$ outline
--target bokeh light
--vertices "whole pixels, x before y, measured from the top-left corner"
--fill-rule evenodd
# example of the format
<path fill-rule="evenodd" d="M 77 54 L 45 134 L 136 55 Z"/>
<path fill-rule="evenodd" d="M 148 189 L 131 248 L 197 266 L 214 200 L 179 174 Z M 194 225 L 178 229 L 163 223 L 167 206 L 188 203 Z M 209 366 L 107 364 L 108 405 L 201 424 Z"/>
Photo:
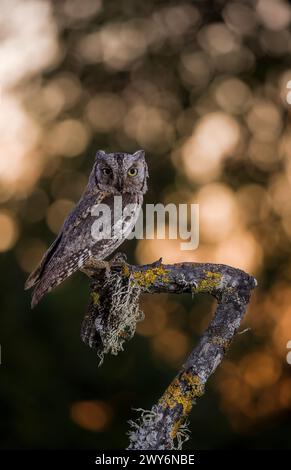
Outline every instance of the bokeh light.
<path fill-rule="evenodd" d="M 4 443 L 9 447 L 14 439 L 18 448 L 49 445 L 54 448 L 73 446 L 110 447 L 102 434 L 109 431 L 117 447 L 125 445 L 118 437 L 126 432 L 124 414 L 133 404 L 150 406 L 161 393 L 157 375 L 169 383 L 209 321 L 214 307 L 201 296 L 194 297 L 148 296 L 142 301 L 146 319 L 138 324 L 137 335 L 114 362 L 106 361 L 98 370 L 96 356 L 79 343 L 78 332 L 81 312 L 85 309 L 86 281 L 81 276 L 59 294 L 53 294 L 40 305 L 36 316 L 28 310 L 29 296 L 23 293 L 23 284 L 59 231 L 66 216 L 81 196 L 97 149 L 109 151 L 133 151 L 144 147 L 150 169 L 149 190 L 146 203 L 200 203 L 200 242 L 197 250 L 183 252 L 180 239 L 130 241 L 125 245 L 131 261 L 148 264 L 162 257 L 166 264 L 185 261 L 222 263 L 246 270 L 257 277 L 259 285 L 253 296 L 243 327 L 252 329 L 237 337 L 204 398 L 208 410 L 219 409 L 220 417 L 198 405 L 195 409 L 195 419 L 200 423 L 199 434 L 195 436 L 197 448 L 240 445 L 242 436 L 257 447 L 279 445 L 285 438 L 284 429 L 290 428 L 291 393 L 290 368 L 286 360 L 287 342 L 291 340 L 291 142 L 290 119 L 291 93 L 291 10 L 289 2 L 282 0 L 244 0 L 161 2 L 157 0 L 139 1 L 66 0 L 61 2 L 46 0 L 1 0 L 0 5 L 0 249 L 3 278 L 1 288 L 1 346 L 11 354 L 8 368 L 2 367 Z M 53 396 L 60 407 L 55 413 L 44 413 L 44 393 Z"/>
<path fill-rule="evenodd" d="M 90 431 L 103 431 L 110 423 L 113 414 L 111 406 L 105 402 L 99 401 L 82 401 L 80 402 L 76 402 L 71 405 L 70 414 L 72 420 L 78 425 Z"/>
<path fill-rule="evenodd" d="M 15 219 L 12 214 L 7 211 L 2 211 L 0 214 L 0 252 L 4 252 L 12 248 L 17 240 L 18 234 L 18 228 Z"/>

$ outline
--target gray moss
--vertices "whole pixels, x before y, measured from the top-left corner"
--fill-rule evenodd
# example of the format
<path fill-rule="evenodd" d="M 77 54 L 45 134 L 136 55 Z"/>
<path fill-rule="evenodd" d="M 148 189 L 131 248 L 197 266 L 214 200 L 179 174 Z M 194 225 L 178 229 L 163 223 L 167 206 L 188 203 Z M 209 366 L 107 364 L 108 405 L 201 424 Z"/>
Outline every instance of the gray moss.
<path fill-rule="evenodd" d="M 172 433 L 173 427 L 173 420 L 171 415 L 165 416 L 162 409 L 159 405 L 155 405 L 151 410 L 145 410 L 141 408 L 134 410 L 140 413 L 140 417 L 135 421 L 129 420 L 130 429 L 129 434 L 128 432 L 130 443 L 128 450 L 136 449 L 137 448 L 145 450 L 181 450 L 185 442 L 189 439 L 190 433 L 188 426 L 188 421 L 182 424 L 179 428 L 174 438 Z M 157 442 L 161 443 L 157 448 Z M 157 434 L 163 434 L 163 436 L 159 435 Z"/>
<path fill-rule="evenodd" d="M 144 315 L 139 305 L 139 300 L 141 291 L 140 287 L 132 282 L 131 278 L 125 278 L 114 272 L 106 281 L 103 286 L 103 291 L 110 300 L 110 304 L 108 309 L 101 309 L 95 320 L 95 328 L 100 336 L 103 348 L 99 348 L 98 354 L 100 361 L 99 365 L 103 363 L 104 355 L 109 353 L 115 355 L 122 351 L 124 342 L 129 340 L 134 336 L 137 322 L 143 320 Z"/>

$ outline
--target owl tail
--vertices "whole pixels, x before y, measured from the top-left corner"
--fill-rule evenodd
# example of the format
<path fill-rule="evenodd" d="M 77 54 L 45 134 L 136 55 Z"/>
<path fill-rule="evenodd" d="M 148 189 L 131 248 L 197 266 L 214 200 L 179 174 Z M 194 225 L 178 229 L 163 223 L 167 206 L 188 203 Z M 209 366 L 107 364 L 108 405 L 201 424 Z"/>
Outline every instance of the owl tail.
<path fill-rule="evenodd" d="M 39 280 L 36 282 L 33 293 L 32 297 L 31 308 L 35 307 L 42 297 L 60 284 L 66 279 L 79 269 L 81 268 L 80 257 L 82 252 L 77 252 L 77 253 L 66 258 L 61 258 L 56 261 L 54 259 L 49 263 L 45 267 L 41 273 Z M 84 255 L 82 262 L 84 262 L 86 258 Z M 38 276 L 36 272 L 35 277 Z"/>
<path fill-rule="evenodd" d="M 61 232 L 56 239 L 49 248 L 44 255 L 39 264 L 36 268 L 29 276 L 25 283 L 25 287 L 24 285 L 25 290 L 27 290 L 31 288 L 37 284 L 40 280 L 45 268 L 48 264 L 49 262 L 52 258 L 60 242 L 62 236 Z"/>
<path fill-rule="evenodd" d="M 32 297 L 31 304 L 31 308 L 34 308 L 39 302 L 44 295 L 49 292 L 61 282 L 61 280 L 57 279 L 49 281 L 45 275 L 35 286 Z"/>
<path fill-rule="evenodd" d="M 32 297 L 31 306 L 33 309 L 37 305 L 43 296 L 49 292 L 54 288 L 60 284 L 64 279 L 68 277 L 68 273 L 60 269 L 60 266 L 56 265 L 51 269 L 43 271 L 41 278 L 34 284 L 34 288 Z"/>
<path fill-rule="evenodd" d="M 24 286 L 25 290 L 27 290 L 31 288 L 35 285 L 36 285 L 40 278 L 41 274 L 43 270 L 43 266 L 40 264 L 29 276 L 26 281 Z"/>
<path fill-rule="evenodd" d="M 40 264 L 30 275 L 27 280 L 25 284 L 25 289 L 29 289 L 34 287 L 31 304 L 32 308 L 36 306 L 43 296 L 61 282 L 58 278 L 52 279 L 50 270 L 46 271 L 44 263 L 40 263 Z"/>

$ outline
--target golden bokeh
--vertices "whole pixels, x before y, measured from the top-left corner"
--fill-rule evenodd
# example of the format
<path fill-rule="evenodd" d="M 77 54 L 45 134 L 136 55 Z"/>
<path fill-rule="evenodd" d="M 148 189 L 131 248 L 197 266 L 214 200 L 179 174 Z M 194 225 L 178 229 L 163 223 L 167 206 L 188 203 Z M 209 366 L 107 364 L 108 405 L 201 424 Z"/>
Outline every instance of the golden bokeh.
<path fill-rule="evenodd" d="M 72 404 L 70 408 L 70 415 L 72 420 L 79 426 L 89 431 L 100 432 L 104 431 L 110 424 L 113 418 L 113 411 L 111 406 L 107 402 L 101 401 L 91 401 L 79 401 Z"/>
<path fill-rule="evenodd" d="M 283 0 L 233 1 L 220 2 L 220 15 L 206 22 L 203 2 L 179 2 L 175 5 L 147 2 L 132 16 L 135 2 L 117 17 L 102 0 L 67 0 L 63 2 L 4 0 L 1 4 L 0 26 L 3 36 L 0 46 L 0 200 L 0 253 L 15 249 L 15 261 L 25 274 L 32 270 L 82 193 L 97 149 L 131 151 L 140 147 L 145 148 L 150 168 L 149 193 L 150 202 L 200 204 L 200 239 L 198 248 L 191 251 L 181 250 L 181 240 L 139 240 L 134 248 L 137 263 L 150 263 L 162 257 L 165 264 L 186 261 L 224 263 L 245 270 L 258 277 L 259 285 L 252 298 L 245 321 L 251 329 L 247 348 L 242 347 L 236 356 L 223 362 L 215 382 L 223 411 L 236 432 L 291 409 L 290 366 L 286 362 L 287 343 L 291 338 L 291 278 L 290 255 L 291 231 L 291 146 L 290 113 L 291 98 L 290 35 L 291 9 L 289 3 Z M 144 301 L 145 320 L 137 325 L 137 333 L 148 340 L 155 363 L 173 368 L 182 364 L 190 348 L 193 334 L 202 332 L 210 318 L 211 312 L 195 323 L 195 312 L 189 307 L 191 318 L 189 331 L 172 319 L 184 308 L 175 306 L 173 300 Z M 72 420 L 85 429 L 102 432 L 112 422 L 112 408 L 105 402 L 86 401 L 73 403 L 70 412 Z"/>
<path fill-rule="evenodd" d="M 145 319 L 137 324 L 137 333 L 143 336 L 147 336 L 149 337 L 154 336 L 163 331 L 167 323 L 167 312 L 166 305 L 164 305 L 160 302 L 151 302 L 144 299 L 142 307 L 145 314 Z"/>
<path fill-rule="evenodd" d="M 88 142 L 88 130 L 83 123 L 77 120 L 71 119 L 67 119 L 54 125 L 50 132 L 48 133 L 47 140 L 45 144 L 46 149 L 49 154 L 65 156 L 66 157 L 75 157 L 84 151 L 87 146 Z"/>
<path fill-rule="evenodd" d="M 54 202 L 47 210 L 47 223 L 51 231 L 56 234 L 58 233 L 62 225 L 64 220 L 69 213 L 75 205 L 73 201 L 65 199 L 59 199 Z"/>
<path fill-rule="evenodd" d="M 47 248 L 47 247 L 41 240 L 37 239 L 24 239 L 18 244 L 16 253 L 18 262 L 20 266 L 24 272 L 28 273 L 32 272 L 37 264 L 39 263 Z"/>
<path fill-rule="evenodd" d="M 179 366 L 183 361 L 189 351 L 190 347 L 190 341 L 188 335 L 175 328 L 166 328 L 158 334 L 152 339 L 151 343 L 151 347 L 154 355 L 164 362 L 170 365 L 175 366 Z"/>
<path fill-rule="evenodd" d="M 14 217 L 10 212 L 6 211 L 1 211 L 0 214 L 0 252 L 4 252 L 7 251 L 13 247 L 18 237 L 18 227 Z"/>
<path fill-rule="evenodd" d="M 193 200 L 194 201 L 199 204 L 199 215 L 200 233 L 201 241 L 212 243 L 217 243 L 222 241 L 237 231 L 239 233 L 241 229 L 240 224 L 240 215 L 239 208 L 236 203 L 235 195 L 228 186 L 218 183 L 212 183 L 204 186 L 200 189 Z"/>
<path fill-rule="evenodd" d="M 240 135 L 240 130 L 237 121 L 229 115 L 219 112 L 210 113 L 203 117 L 196 125 L 193 134 L 186 142 L 182 149 L 182 162 L 184 166 L 187 177 L 198 182 L 207 182 L 212 180 L 220 175 L 222 160 L 233 152 L 239 141 Z"/>

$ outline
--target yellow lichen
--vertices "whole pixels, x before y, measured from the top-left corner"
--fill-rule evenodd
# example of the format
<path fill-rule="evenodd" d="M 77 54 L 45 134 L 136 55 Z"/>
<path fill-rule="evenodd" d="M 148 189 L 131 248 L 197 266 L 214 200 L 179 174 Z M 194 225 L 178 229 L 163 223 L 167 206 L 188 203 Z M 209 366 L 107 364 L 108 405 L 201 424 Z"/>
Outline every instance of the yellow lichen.
<path fill-rule="evenodd" d="M 198 286 L 196 286 L 192 288 L 192 292 L 197 293 L 204 292 L 208 293 L 219 286 L 221 281 L 222 274 L 209 271 L 204 271 L 205 275 L 205 278 L 199 281 Z"/>
<path fill-rule="evenodd" d="M 209 271 L 206 271 L 205 273 L 207 277 L 211 278 L 215 278 L 220 280 L 222 275 L 221 273 Z"/>
<path fill-rule="evenodd" d="M 183 414 L 188 414 L 191 408 L 194 399 L 203 395 L 204 391 L 204 387 L 200 379 L 197 375 L 193 375 L 185 372 L 180 376 L 175 379 L 169 386 L 161 399 L 162 405 L 171 408 L 175 407 L 177 404 L 181 404 L 183 408 Z"/>
<path fill-rule="evenodd" d="M 95 292 L 92 292 L 91 295 L 92 301 L 94 305 L 94 306 L 98 306 L 100 303 L 100 297 L 99 293 Z"/>
<path fill-rule="evenodd" d="M 129 277 L 130 275 L 130 270 L 128 265 L 126 264 L 124 264 L 122 268 L 122 273 L 125 277 Z"/>
<path fill-rule="evenodd" d="M 169 386 L 160 400 L 160 404 L 164 407 L 173 408 L 178 405 L 182 405 L 182 413 L 179 418 L 176 422 L 171 432 L 171 437 L 175 438 L 180 426 L 191 411 L 192 406 L 195 399 L 203 395 L 204 391 L 204 386 L 199 377 L 190 373 L 184 372 L 173 381 Z"/>
<path fill-rule="evenodd" d="M 154 284 L 158 277 L 159 278 L 161 282 L 168 282 L 169 280 L 167 274 L 168 270 L 161 266 L 159 266 L 154 268 L 148 269 L 144 271 L 139 271 L 133 272 L 133 282 L 141 287 L 145 287 L 147 288 Z"/>
<path fill-rule="evenodd" d="M 199 397 L 203 395 L 204 391 L 204 384 L 202 383 L 200 378 L 196 375 L 195 375 L 188 373 L 187 374 L 185 373 L 183 377 L 183 379 L 187 381 L 188 386 L 190 386 L 192 390 L 193 399 L 194 398 Z"/>

